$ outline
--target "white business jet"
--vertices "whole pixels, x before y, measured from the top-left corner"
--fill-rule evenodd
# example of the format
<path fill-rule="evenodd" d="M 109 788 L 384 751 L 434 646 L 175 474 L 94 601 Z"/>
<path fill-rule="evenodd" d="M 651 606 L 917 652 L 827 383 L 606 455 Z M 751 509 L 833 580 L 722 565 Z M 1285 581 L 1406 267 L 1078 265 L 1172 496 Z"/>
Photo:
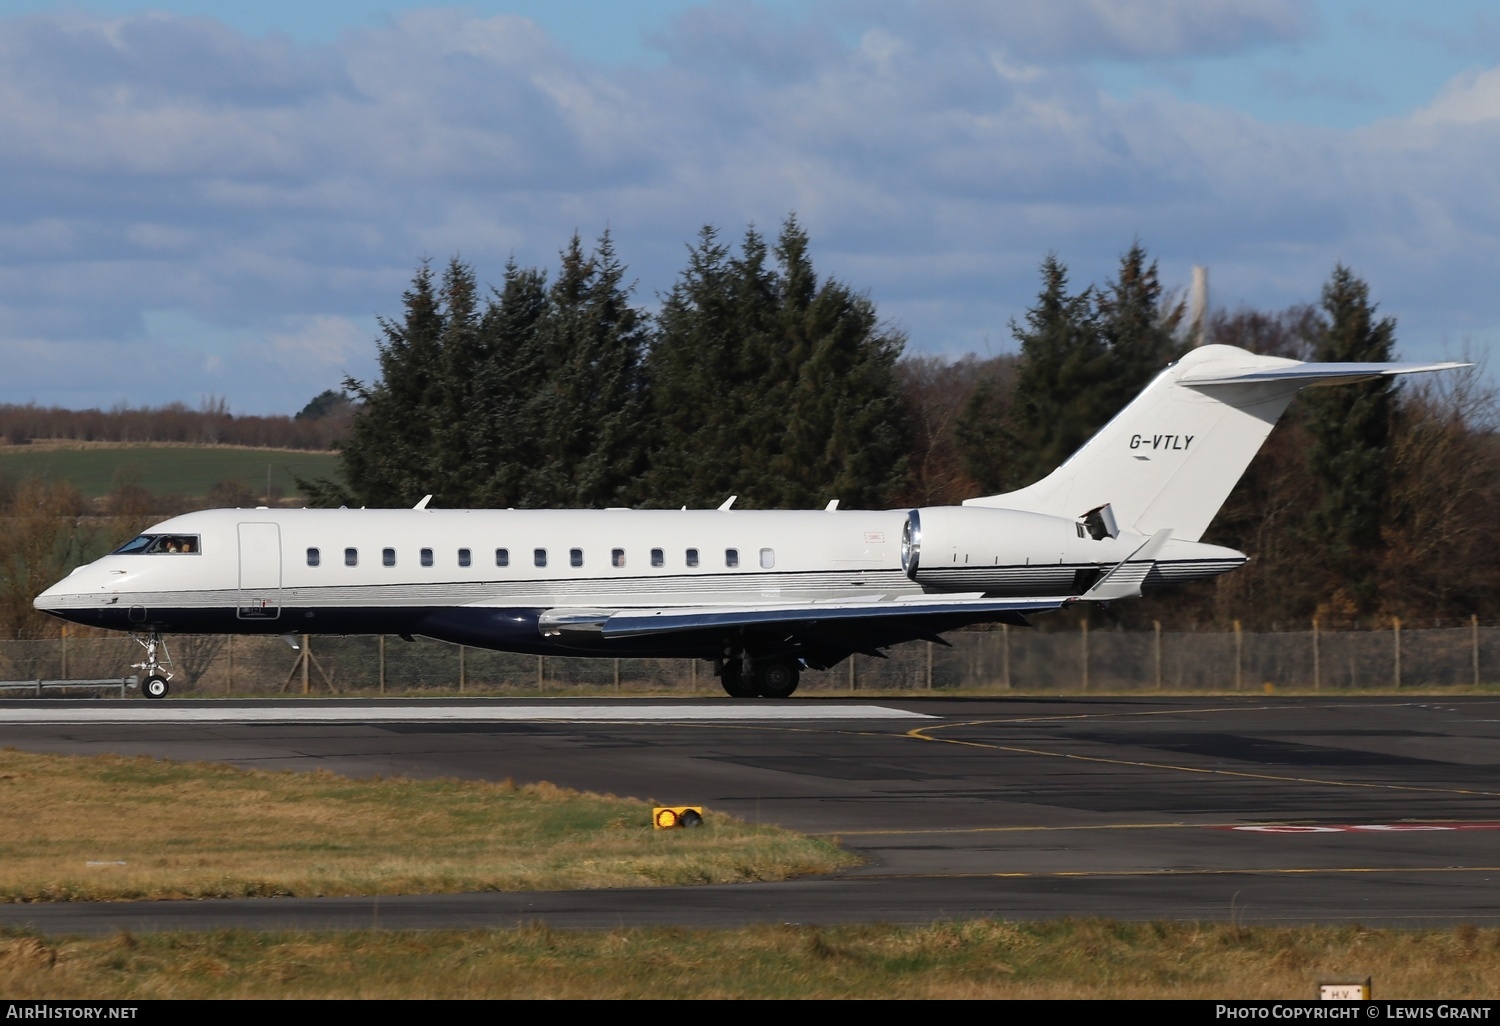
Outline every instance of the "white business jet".
<path fill-rule="evenodd" d="M 802 667 L 825 669 L 849 657 L 985 621 L 1026 625 L 1025 614 L 1140 595 L 1145 587 L 1211 577 L 1242 565 L 1245 554 L 1198 540 L 1298 389 L 1464 366 L 1460 364 L 1304 363 L 1211 344 L 1192 351 L 1160 374 L 1136 399 L 1051 475 L 1028 487 L 950 507 L 886 510 L 741 511 L 729 500 L 716 510 L 463 510 L 407 509 L 230 509 L 196 512 L 169 519 L 41 593 L 34 606 L 71 622 L 132 632 L 145 649 L 145 695 L 165 697 L 171 677 L 159 656 L 162 634 L 397 634 L 512 652 L 583 656 L 679 657 L 711 660 L 729 696 L 783 698 L 794 693 Z"/>

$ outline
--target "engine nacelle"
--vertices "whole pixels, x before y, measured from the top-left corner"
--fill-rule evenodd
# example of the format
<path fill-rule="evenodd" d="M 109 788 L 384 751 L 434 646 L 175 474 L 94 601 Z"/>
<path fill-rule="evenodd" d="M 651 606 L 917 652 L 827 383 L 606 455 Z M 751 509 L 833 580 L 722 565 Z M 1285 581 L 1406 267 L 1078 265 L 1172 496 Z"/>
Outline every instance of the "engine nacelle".
<path fill-rule="evenodd" d="M 1086 529 L 1086 519 L 1072 520 L 1043 514 L 995 508 L 951 506 L 910 510 L 903 528 L 901 549 L 903 569 L 912 580 L 927 586 L 946 590 L 981 591 L 992 594 L 1045 595 L 1077 593 L 1097 578 L 1100 568 L 1122 560 L 1144 540 L 1132 535 L 1111 535 Z"/>

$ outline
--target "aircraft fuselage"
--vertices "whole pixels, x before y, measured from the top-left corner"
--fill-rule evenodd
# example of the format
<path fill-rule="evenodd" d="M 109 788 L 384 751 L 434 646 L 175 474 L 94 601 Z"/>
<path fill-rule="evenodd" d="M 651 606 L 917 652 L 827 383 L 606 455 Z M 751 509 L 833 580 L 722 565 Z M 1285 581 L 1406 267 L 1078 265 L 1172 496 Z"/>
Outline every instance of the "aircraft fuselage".
<path fill-rule="evenodd" d="M 711 627 L 608 639 L 586 622 L 588 609 L 618 613 L 908 600 L 959 593 L 987 597 L 1071 596 L 1085 591 L 1104 569 L 1126 558 L 1145 539 L 1129 534 L 1095 540 L 1070 519 L 1012 510 L 945 507 L 920 510 L 857 511 L 629 510 L 209 510 L 172 518 L 149 529 L 135 542 L 78 570 L 36 598 L 37 607 L 83 625 L 166 633 L 416 634 L 473 646 L 518 652 L 715 657 L 724 641 Z M 1224 573 L 1245 561 L 1241 553 L 1201 543 L 1169 542 L 1147 584 L 1171 583 Z M 897 617 L 874 628 L 885 636 L 903 632 Z M 954 624 L 991 619 L 959 609 Z M 552 610 L 569 610 L 569 622 L 548 621 Z M 930 623 L 912 636 L 931 634 Z"/>

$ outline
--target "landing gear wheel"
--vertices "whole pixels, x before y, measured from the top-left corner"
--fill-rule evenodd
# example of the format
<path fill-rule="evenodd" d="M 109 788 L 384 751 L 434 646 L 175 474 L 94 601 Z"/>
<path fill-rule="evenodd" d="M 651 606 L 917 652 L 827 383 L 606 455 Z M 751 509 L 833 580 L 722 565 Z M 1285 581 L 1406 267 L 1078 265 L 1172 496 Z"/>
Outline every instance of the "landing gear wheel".
<path fill-rule="evenodd" d="M 796 661 L 788 659 L 775 659 L 755 664 L 754 672 L 755 684 L 757 693 L 764 697 L 777 699 L 790 697 L 798 687 L 800 676 L 800 670 Z"/>
<path fill-rule="evenodd" d="M 153 630 L 144 639 L 135 634 L 130 635 L 145 651 L 143 661 L 133 664 L 131 668 L 144 671 L 145 675 L 141 685 L 143 694 L 149 699 L 154 700 L 164 698 L 169 690 L 169 681 L 173 675 L 171 671 L 164 668 L 164 664 L 171 664 L 171 658 L 164 641 L 159 633 Z"/>
<path fill-rule="evenodd" d="M 755 687 L 751 683 L 744 680 L 739 660 L 735 659 L 724 663 L 720 672 L 721 685 L 726 693 L 733 698 L 749 698 L 756 697 L 758 693 Z"/>

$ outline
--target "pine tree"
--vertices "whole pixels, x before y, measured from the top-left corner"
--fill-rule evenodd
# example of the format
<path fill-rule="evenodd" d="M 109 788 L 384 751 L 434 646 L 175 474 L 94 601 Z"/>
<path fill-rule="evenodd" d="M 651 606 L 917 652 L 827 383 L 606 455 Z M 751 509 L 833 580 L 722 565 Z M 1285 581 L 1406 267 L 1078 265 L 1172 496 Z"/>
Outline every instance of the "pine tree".
<path fill-rule="evenodd" d="M 1311 441 L 1308 464 L 1321 487 L 1321 498 L 1308 519 L 1315 540 L 1325 548 L 1336 582 L 1357 612 L 1371 612 L 1376 601 L 1374 573 L 1382 546 L 1381 532 L 1389 481 L 1390 441 L 1395 403 L 1388 378 L 1364 384 L 1309 390 L 1302 400 Z M 1376 306 L 1370 302 L 1368 285 L 1339 264 L 1322 290 L 1322 306 L 1328 320 L 1316 343 L 1314 356 L 1317 361 L 1382 362 L 1392 359 L 1395 325 L 1393 318 L 1375 319 Z"/>
<path fill-rule="evenodd" d="M 533 473 L 539 457 L 539 440 L 536 436 L 536 409 L 547 380 L 547 362 L 541 339 L 541 327 L 548 311 L 546 273 L 534 268 L 520 268 L 513 259 L 507 263 L 503 287 L 493 294 L 480 323 L 484 357 L 474 371 L 478 408 L 471 412 L 469 424 L 474 433 L 473 506 L 479 509 L 535 506 Z"/>
<path fill-rule="evenodd" d="M 1096 324 L 1092 288 L 1074 296 L 1069 293 L 1067 267 L 1051 253 L 1041 264 L 1042 287 L 1035 305 L 1027 311 L 1024 326 L 1012 321 L 1011 330 L 1021 349 L 1010 418 L 1002 424 L 988 418 L 996 400 L 983 391 L 976 392 L 959 424 L 958 436 L 967 469 L 983 484 L 1002 490 L 1023 486 L 1047 474 L 1095 432 L 1099 394 L 1110 372 L 1109 354 Z"/>
<path fill-rule="evenodd" d="M 385 339 L 378 344 L 380 377 L 369 385 L 350 377 L 344 387 L 360 403 L 349 438 L 340 451 L 345 487 L 326 481 L 298 483 L 315 503 L 328 504 L 342 503 L 376 506 L 410 506 L 428 492 L 433 482 L 425 471 L 430 446 L 442 407 L 441 342 L 444 320 L 429 263 L 422 262 L 403 298 L 405 317 L 399 322 L 383 319 L 378 322 Z"/>
<path fill-rule="evenodd" d="M 871 302 L 836 281 L 819 282 L 809 255 L 809 239 L 793 218 L 785 223 L 772 254 L 757 231 L 747 230 L 738 256 L 732 256 L 712 227 L 703 228 L 684 271 L 664 301 L 648 364 L 652 395 L 651 500 L 664 505 L 713 506 L 735 493 L 745 507 L 808 507 L 837 497 L 846 506 L 881 505 L 900 479 L 909 446 L 894 368 L 904 340 L 899 334 L 881 329 Z"/>
<path fill-rule="evenodd" d="M 1101 426 L 1136 396 L 1144 385 L 1185 352 L 1189 343 L 1176 337 L 1185 312 L 1184 303 L 1166 303 L 1155 260 L 1148 263 L 1145 250 L 1138 239 L 1121 259 L 1118 277 L 1095 295 L 1095 315 L 1101 338 L 1110 355 L 1111 375 L 1101 390 L 1100 412 L 1108 411 L 1097 426 Z"/>
<path fill-rule="evenodd" d="M 994 411 L 1005 404 L 987 390 L 975 390 L 955 431 L 966 468 L 983 486 L 998 491 L 1024 486 L 1050 473 L 1091 437 L 1186 347 L 1175 338 L 1184 306 L 1165 304 L 1155 262 L 1148 263 L 1144 248 L 1137 241 L 1121 259 L 1119 277 L 1099 291 L 1091 287 L 1076 295 L 1069 294 L 1067 267 L 1052 253 L 1041 264 L 1042 288 L 1023 325 L 1012 321 L 1011 330 L 1021 349 L 1014 396 L 1006 420 L 996 420 Z"/>
<path fill-rule="evenodd" d="M 603 233 L 592 254 L 586 255 L 576 234 L 563 254 L 560 272 L 549 293 L 549 305 L 542 326 L 541 349 L 549 369 L 533 413 L 541 429 L 536 491 L 529 497 L 538 505 L 581 508 L 624 504 L 640 489 L 645 449 L 640 430 L 646 403 L 641 364 L 649 338 L 648 317 L 630 304 L 624 266 L 617 259 L 609 232 Z"/>
<path fill-rule="evenodd" d="M 881 328 L 872 302 L 834 279 L 819 283 L 808 253 L 809 239 L 794 218 L 787 219 L 774 249 L 779 269 L 780 345 L 769 354 L 773 375 L 762 392 L 766 425 L 782 436 L 778 454 L 767 464 L 773 472 L 765 482 L 763 503 L 783 507 L 816 507 L 835 497 L 845 506 L 868 508 L 881 505 L 901 480 L 911 440 L 894 368 L 906 341 L 901 334 Z"/>

